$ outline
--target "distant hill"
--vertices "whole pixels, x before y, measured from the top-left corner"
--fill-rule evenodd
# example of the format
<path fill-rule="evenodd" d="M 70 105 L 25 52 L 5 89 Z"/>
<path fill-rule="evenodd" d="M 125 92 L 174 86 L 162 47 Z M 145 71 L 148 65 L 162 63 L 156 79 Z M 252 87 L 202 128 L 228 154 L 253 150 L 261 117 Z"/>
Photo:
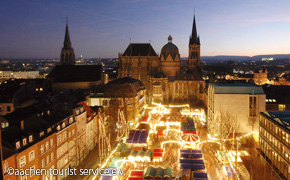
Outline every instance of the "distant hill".
<path fill-rule="evenodd" d="M 207 62 L 216 61 L 226 61 L 230 60 L 237 61 L 249 61 L 251 60 L 258 61 L 262 59 L 262 57 L 274 57 L 274 59 L 286 59 L 290 58 L 290 54 L 270 54 L 268 55 L 263 55 L 249 56 L 233 56 L 227 55 L 209 56 L 201 56 L 201 60 L 204 61 L 209 61 Z M 189 58 L 185 57 L 182 57 L 181 60 L 186 60 Z"/>

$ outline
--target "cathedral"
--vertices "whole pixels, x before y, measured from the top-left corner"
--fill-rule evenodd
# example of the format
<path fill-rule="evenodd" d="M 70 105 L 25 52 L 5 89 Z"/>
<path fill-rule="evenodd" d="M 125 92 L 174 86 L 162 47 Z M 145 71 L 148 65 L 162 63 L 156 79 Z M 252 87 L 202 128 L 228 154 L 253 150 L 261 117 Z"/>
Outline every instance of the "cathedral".
<path fill-rule="evenodd" d="M 130 43 L 129 45 L 123 54 L 119 53 L 119 78 L 128 76 L 142 81 L 146 88 L 147 92 L 148 102 L 149 104 L 153 102 L 168 104 L 181 103 L 189 103 L 193 105 L 202 105 L 204 101 L 204 91 L 205 83 L 201 75 L 200 50 L 200 39 L 197 33 L 196 22 L 194 15 L 193 22 L 192 32 L 189 39 L 189 56 L 186 64 L 181 64 L 179 50 L 177 46 L 173 43 L 173 39 L 171 35 L 169 35 L 167 44 L 162 47 L 159 57 L 150 43 Z"/>

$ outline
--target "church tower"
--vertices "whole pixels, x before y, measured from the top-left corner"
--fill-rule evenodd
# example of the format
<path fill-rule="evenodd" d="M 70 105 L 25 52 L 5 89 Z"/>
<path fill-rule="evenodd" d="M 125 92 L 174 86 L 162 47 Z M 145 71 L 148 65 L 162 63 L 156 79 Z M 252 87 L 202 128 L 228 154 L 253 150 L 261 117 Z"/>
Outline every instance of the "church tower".
<path fill-rule="evenodd" d="M 197 34 L 197 30 L 196 26 L 195 15 L 194 15 L 192 31 L 189 42 L 189 51 L 188 66 L 189 72 L 197 72 L 201 73 L 200 54 L 200 39 L 198 35 Z"/>
<path fill-rule="evenodd" d="M 72 48 L 69 34 L 68 21 L 66 24 L 66 29 L 64 41 L 62 51 L 61 50 L 60 63 L 63 65 L 75 65 L 75 58 L 74 49 Z"/>

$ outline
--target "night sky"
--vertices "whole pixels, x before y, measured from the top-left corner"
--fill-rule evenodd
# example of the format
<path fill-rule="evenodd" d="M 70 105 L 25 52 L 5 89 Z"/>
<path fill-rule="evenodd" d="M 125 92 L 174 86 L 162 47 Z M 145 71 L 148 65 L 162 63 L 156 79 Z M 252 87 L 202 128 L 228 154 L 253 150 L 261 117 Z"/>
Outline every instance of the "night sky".
<path fill-rule="evenodd" d="M 84 58 L 110 58 L 117 57 L 119 52 L 124 52 L 130 41 L 130 37 L 132 43 L 148 43 L 150 39 L 155 52 L 160 53 L 162 46 L 166 44 L 168 35 L 172 34 L 173 42 L 179 49 L 181 57 L 186 57 L 188 53 L 188 46 L 189 36 L 191 32 L 194 12 L 194 6 L 196 17 L 198 33 L 201 37 L 201 56 L 226 55 L 242 55 L 275 54 L 290 54 L 290 0 L 284 0 L 158 0 L 100 0 L 84 1 L 30 0 L 13 1 L 5 0 L 0 2 L 0 58 L 59 58 L 64 39 L 66 18 L 68 17 L 71 41 L 77 58 L 83 53 Z"/>

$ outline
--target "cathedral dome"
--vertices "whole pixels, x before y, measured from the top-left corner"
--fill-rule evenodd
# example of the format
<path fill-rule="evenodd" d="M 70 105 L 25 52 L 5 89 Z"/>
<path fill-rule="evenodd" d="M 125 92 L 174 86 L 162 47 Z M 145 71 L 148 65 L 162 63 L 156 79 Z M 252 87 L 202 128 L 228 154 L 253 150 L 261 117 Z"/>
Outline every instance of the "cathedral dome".
<path fill-rule="evenodd" d="M 164 59 L 166 60 L 169 55 L 170 55 L 173 60 L 175 60 L 176 56 L 179 60 L 179 51 L 177 47 L 177 46 L 172 43 L 172 37 L 170 34 L 168 38 L 168 43 L 165 45 L 163 47 L 161 51 L 161 58 L 163 54 Z"/>

